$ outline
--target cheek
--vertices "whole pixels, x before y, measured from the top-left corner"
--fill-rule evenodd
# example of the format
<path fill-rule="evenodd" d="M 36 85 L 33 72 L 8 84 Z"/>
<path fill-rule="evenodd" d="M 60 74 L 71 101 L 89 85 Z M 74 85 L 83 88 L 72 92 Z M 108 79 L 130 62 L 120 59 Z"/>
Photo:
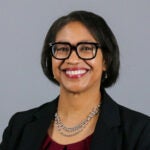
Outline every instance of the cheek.
<path fill-rule="evenodd" d="M 92 67 L 91 68 L 95 71 L 101 72 L 105 71 L 105 64 L 102 58 L 100 57 L 96 57 L 98 58 L 88 61 L 87 62 L 88 65 Z"/>
<path fill-rule="evenodd" d="M 101 72 L 105 71 L 106 69 L 105 61 L 101 52 L 102 51 L 98 51 L 97 56 L 94 63 L 95 63 L 95 67 Z"/>
<path fill-rule="evenodd" d="M 55 77 L 57 73 L 56 74 L 58 67 L 58 61 L 52 58 L 52 70 Z"/>
<path fill-rule="evenodd" d="M 63 62 L 60 60 L 59 60 L 52 58 L 52 68 L 53 74 L 56 79 L 58 78 L 60 73 L 60 69 L 59 69 L 61 65 Z"/>

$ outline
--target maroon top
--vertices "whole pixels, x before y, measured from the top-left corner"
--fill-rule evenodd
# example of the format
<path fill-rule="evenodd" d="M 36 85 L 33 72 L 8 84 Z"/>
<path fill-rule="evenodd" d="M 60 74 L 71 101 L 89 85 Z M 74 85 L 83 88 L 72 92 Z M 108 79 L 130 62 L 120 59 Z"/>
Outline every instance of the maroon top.
<path fill-rule="evenodd" d="M 66 145 L 59 144 L 57 143 L 47 135 L 42 146 L 41 150 L 90 150 L 90 144 L 92 137 L 92 135 L 89 136 L 81 141 L 74 143 Z"/>

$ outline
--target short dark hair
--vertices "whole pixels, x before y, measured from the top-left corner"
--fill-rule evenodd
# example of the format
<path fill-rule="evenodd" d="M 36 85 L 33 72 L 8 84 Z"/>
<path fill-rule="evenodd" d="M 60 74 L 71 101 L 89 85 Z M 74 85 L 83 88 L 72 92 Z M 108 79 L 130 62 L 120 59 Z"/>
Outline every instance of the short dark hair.
<path fill-rule="evenodd" d="M 85 11 L 73 11 L 67 15 L 59 18 L 53 23 L 48 32 L 45 39 L 42 52 L 41 59 L 41 63 L 43 70 L 44 74 L 53 82 L 59 85 L 59 84 L 54 78 L 52 70 L 52 57 L 50 53 L 50 49 L 49 44 L 51 42 L 55 42 L 55 39 L 58 32 L 67 24 L 71 22 L 78 21 L 82 23 L 89 31 L 98 43 L 100 43 L 102 48 L 102 52 L 106 65 L 106 72 L 103 73 L 102 76 L 101 88 L 104 88 L 109 87 L 116 82 L 117 79 L 119 74 L 120 61 L 119 56 L 119 50 L 118 46 L 117 41 L 113 33 L 103 18 L 98 15 L 91 12 Z M 107 73 L 107 78 L 104 77 L 106 73 Z"/>

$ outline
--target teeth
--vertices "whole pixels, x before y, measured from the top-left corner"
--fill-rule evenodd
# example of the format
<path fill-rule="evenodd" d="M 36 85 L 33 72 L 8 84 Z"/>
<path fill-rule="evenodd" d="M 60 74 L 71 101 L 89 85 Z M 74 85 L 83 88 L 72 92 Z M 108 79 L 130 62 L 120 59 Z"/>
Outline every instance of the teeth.
<path fill-rule="evenodd" d="M 78 75 L 83 74 L 87 71 L 85 70 L 78 70 L 72 71 L 68 70 L 67 72 L 66 70 L 66 74 L 71 75 Z"/>

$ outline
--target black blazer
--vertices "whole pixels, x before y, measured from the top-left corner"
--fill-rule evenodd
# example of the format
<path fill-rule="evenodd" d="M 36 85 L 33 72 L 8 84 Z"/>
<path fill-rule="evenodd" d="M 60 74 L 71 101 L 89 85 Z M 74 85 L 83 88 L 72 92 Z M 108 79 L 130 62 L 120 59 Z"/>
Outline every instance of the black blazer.
<path fill-rule="evenodd" d="M 111 99 L 105 91 L 103 95 L 101 110 L 101 113 L 96 126 L 93 137 L 90 147 L 90 150 L 150 150 L 150 118 L 142 114 L 128 109 L 124 107 L 119 105 Z M 39 150 L 44 138 L 46 134 L 51 121 L 54 117 L 54 113 L 56 112 L 58 101 L 58 97 L 53 101 L 45 104 L 37 108 L 23 112 L 18 113 L 13 116 L 10 121 L 9 124 L 4 133 L 2 142 L 0 145 L 0 150 Z"/>

